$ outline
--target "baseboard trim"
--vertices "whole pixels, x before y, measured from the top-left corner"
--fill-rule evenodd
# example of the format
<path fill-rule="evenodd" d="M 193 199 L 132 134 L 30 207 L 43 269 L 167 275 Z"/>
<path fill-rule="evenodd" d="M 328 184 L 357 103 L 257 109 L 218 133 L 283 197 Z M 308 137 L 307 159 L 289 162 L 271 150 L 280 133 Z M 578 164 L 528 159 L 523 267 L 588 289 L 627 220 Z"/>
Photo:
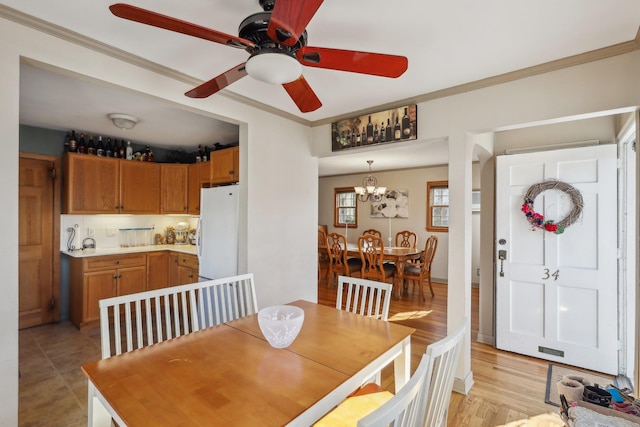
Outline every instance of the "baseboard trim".
<path fill-rule="evenodd" d="M 481 343 L 486 344 L 493 346 L 495 345 L 494 339 L 494 335 L 487 335 L 478 333 L 478 335 L 476 341 Z"/>
<path fill-rule="evenodd" d="M 456 377 L 454 380 L 453 391 L 467 396 L 469 392 L 474 383 L 473 377 L 473 373 L 474 372 L 470 371 L 465 378 L 460 378 Z"/>

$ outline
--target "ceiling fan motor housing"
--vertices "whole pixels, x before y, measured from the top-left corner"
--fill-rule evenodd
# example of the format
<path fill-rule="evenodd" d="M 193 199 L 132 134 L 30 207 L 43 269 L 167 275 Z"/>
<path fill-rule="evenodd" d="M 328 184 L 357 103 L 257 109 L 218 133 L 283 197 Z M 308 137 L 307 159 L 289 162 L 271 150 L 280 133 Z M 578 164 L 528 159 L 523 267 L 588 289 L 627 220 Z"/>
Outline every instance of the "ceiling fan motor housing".
<path fill-rule="evenodd" d="M 291 46 L 285 46 L 273 40 L 268 36 L 267 32 L 271 15 L 271 11 L 255 13 L 249 16 L 243 20 L 239 27 L 238 33 L 239 37 L 252 41 L 256 46 L 244 49 L 252 55 L 260 54 L 264 50 L 270 53 L 282 53 L 294 57 L 298 49 L 307 45 L 307 33 L 305 29 L 295 44 Z M 260 0 L 261 5 L 269 0 Z"/>

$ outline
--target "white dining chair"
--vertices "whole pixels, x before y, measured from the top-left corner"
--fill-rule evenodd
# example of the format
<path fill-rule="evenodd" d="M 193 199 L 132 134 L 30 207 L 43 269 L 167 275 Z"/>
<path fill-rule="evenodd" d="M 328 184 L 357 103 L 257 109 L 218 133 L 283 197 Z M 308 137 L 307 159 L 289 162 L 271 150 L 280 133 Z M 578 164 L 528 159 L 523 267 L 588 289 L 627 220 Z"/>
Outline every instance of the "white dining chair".
<path fill-rule="evenodd" d="M 389 312 L 392 285 L 388 283 L 358 278 L 339 276 L 338 281 L 338 288 L 336 300 L 336 308 L 362 315 L 373 317 L 382 320 L 387 321 Z"/>
<path fill-rule="evenodd" d="M 467 321 L 466 317 L 462 324 L 456 331 L 445 338 L 429 345 L 421 360 L 420 364 L 406 385 L 389 400 L 374 411 L 357 422 L 358 427 L 390 426 L 397 427 L 442 427 L 446 426 L 448 411 L 456 369 L 463 342 Z"/>

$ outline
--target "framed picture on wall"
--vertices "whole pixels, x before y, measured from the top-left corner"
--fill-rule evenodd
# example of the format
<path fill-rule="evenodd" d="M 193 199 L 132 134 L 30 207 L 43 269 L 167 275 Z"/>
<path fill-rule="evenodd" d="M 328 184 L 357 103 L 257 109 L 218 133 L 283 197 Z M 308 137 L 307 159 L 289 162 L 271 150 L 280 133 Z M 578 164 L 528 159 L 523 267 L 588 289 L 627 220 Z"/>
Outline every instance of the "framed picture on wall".
<path fill-rule="evenodd" d="M 408 205 L 408 190 L 404 189 L 402 190 L 390 190 L 386 192 L 384 197 L 379 201 L 377 202 L 371 201 L 371 218 L 409 218 Z"/>

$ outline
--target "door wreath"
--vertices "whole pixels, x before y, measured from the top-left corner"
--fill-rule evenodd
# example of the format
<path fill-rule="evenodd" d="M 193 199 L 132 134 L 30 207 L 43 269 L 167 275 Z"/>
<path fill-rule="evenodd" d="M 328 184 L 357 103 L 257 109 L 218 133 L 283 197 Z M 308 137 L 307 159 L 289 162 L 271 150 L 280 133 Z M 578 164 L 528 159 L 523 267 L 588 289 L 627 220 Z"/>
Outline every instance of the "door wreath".
<path fill-rule="evenodd" d="M 583 199 L 579 190 L 567 183 L 556 180 L 548 180 L 532 185 L 526 192 L 524 198 L 524 202 L 521 209 L 534 230 L 538 228 L 557 234 L 563 233 L 565 229 L 575 223 L 579 218 L 582 212 L 583 204 Z M 545 220 L 544 216 L 534 211 L 534 201 L 536 197 L 544 191 L 553 189 L 566 193 L 570 198 L 572 208 L 568 215 L 558 222 L 554 222 L 554 220 Z"/>

